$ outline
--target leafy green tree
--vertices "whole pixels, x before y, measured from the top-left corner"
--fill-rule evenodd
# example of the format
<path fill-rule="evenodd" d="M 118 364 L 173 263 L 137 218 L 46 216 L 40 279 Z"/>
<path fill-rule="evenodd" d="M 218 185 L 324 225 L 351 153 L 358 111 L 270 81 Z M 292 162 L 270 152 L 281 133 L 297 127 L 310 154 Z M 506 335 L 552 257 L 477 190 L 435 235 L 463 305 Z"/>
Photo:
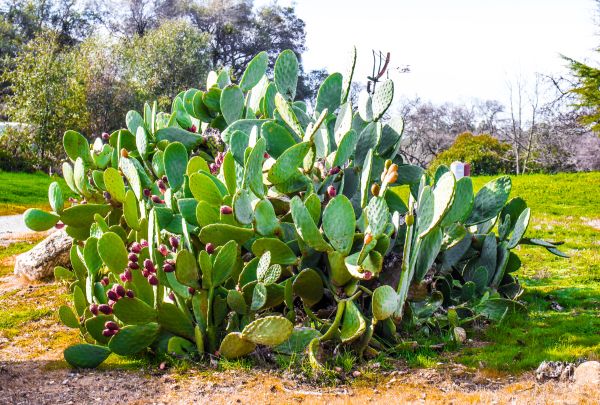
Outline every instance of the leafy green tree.
<path fill-rule="evenodd" d="M 468 162 L 471 166 L 471 175 L 488 175 L 511 172 L 512 164 L 509 157 L 510 145 L 501 142 L 497 139 L 487 134 L 478 135 L 474 135 L 468 131 L 458 136 L 452 146 L 437 156 L 432 162 L 430 166 L 430 171 L 435 171 L 439 165 L 444 165 L 448 166 L 455 161 Z"/>
<path fill-rule="evenodd" d="M 136 94 L 138 107 L 145 101 L 158 100 L 162 108 L 169 104 L 171 99 L 184 89 L 203 87 L 207 74 L 210 69 L 209 58 L 209 36 L 183 20 L 172 20 L 164 23 L 159 27 L 150 31 L 143 36 L 136 36 L 131 40 L 125 38 L 118 44 L 116 49 L 117 57 L 125 78 Z"/>
<path fill-rule="evenodd" d="M 35 165 L 39 168 L 49 168 L 62 157 L 61 148 L 62 137 L 65 130 L 74 128 L 83 132 L 88 126 L 89 115 L 86 107 L 86 94 L 82 71 L 83 67 L 79 62 L 78 52 L 64 49 L 60 43 L 59 34 L 46 32 L 27 43 L 14 61 L 15 68 L 2 74 L 2 81 L 10 83 L 10 93 L 5 98 L 5 109 L 10 120 L 24 124 L 21 130 L 14 134 L 8 134 L 3 143 L 12 142 L 25 143 L 34 157 Z"/>
<path fill-rule="evenodd" d="M 565 58 L 568 62 L 572 74 L 576 80 L 570 91 L 570 92 L 576 96 L 576 100 L 575 107 L 582 113 L 580 117 L 581 122 L 586 125 L 590 125 L 592 130 L 596 132 L 600 132 L 600 69 L 575 60 L 570 58 Z"/>

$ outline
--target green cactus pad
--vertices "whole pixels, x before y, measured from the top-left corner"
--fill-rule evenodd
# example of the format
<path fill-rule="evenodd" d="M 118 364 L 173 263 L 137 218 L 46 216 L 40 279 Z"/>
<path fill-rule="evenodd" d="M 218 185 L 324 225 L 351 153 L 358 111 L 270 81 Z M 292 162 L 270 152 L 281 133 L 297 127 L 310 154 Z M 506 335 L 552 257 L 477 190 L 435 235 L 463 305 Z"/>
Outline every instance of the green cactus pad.
<path fill-rule="evenodd" d="M 316 250 L 321 251 L 327 251 L 331 250 L 331 246 L 324 240 L 319 230 L 313 220 L 308 210 L 302 201 L 297 195 L 290 201 L 291 214 L 298 233 L 304 242 Z"/>
<path fill-rule="evenodd" d="M 256 143 L 254 147 L 250 153 L 246 162 L 244 174 L 243 187 L 249 187 L 255 195 L 262 199 L 265 193 L 262 174 L 262 169 L 264 158 L 264 154 L 266 150 L 266 145 L 265 141 L 262 137 Z"/>
<path fill-rule="evenodd" d="M 155 135 L 157 143 L 165 140 L 171 142 L 179 142 L 183 144 L 188 151 L 194 149 L 201 144 L 203 138 L 199 135 L 193 133 L 181 128 L 177 127 L 168 127 L 157 130 Z"/>
<path fill-rule="evenodd" d="M 182 143 L 174 142 L 168 145 L 164 152 L 163 158 L 165 171 L 168 181 L 168 185 L 174 193 L 180 189 L 184 182 L 184 176 L 186 172 L 188 160 L 188 153 L 186 148 Z"/>
<path fill-rule="evenodd" d="M 425 276 L 428 270 L 430 269 L 439 253 L 441 248 L 443 235 L 440 227 L 436 227 L 431 231 L 421 240 L 420 244 L 412 282 L 420 282 Z"/>
<path fill-rule="evenodd" d="M 247 91 L 251 89 L 256 86 L 265 74 L 268 66 L 268 54 L 264 51 L 257 54 L 248 64 L 244 72 L 240 81 L 240 86 L 243 91 Z"/>
<path fill-rule="evenodd" d="M 303 142 L 293 146 L 282 153 L 268 172 L 267 179 L 274 184 L 282 183 L 288 180 L 298 172 L 298 168 L 301 166 L 303 161 L 311 146 L 309 142 Z"/>
<path fill-rule="evenodd" d="M 229 240 L 219 251 L 213 263 L 213 273 L 212 280 L 213 286 L 217 286 L 223 283 L 230 276 L 238 257 L 238 247 L 235 241 Z"/>
<path fill-rule="evenodd" d="M 390 222 L 390 215 L 387 203 L 383 197 L 373 197 L 365 208 L 364 213 L 366 215 L 368 226 L 368 231 L 372 234 L 373 238 L 378 239 L 384 232 L 387 226 Z"/>
<path fill-rule="evenodd" d="M 144 128 L 144 120 L 142 116 L 136 111 L 132 110 L 129 110 L 126 116 L 126 124 L 127 128 L 131 134 L 136 134 L 137 131 L 140 126 Z"/>
<path fill-rule="evenodd" d="M 507 247 L 511 249 L 516 247 L 523 237 L 527 229 L 529 223 L 530 217 L 530 208 L 525 208 L 518 217 L 514 226 L 512 234 L 510 236 Z"/>
<path fill-rule="evenodd" d="M 456 182 L 455 197 L 449 210 L 442 221 L 442 226 L 447 226 L 455 222 L 464 222 L 470 214 L 473 207 L 474 198 L 472 181 L 470 177 L 463 177 Z"/>
<path fill-rule="evenodd" d="M 339 145 L 334 158 L 332 165 L 334 167 L 341 167 L 345 165 L 345 164 L 355 151 L 359 136 L 357 134 L 354 130 L 349 130 L 340 140 Z"/>
<path fill-rule="evenodd" d="M 98 239 L 94 237 L 89 237 L 86 242 L 83 251 L 83 256 L 84 262 L 89 274 L 94 278 L 98 271 L 102 265 L 102 260 L 98 253 L 97 246 Z"/>
<path fill-rule="evenodd" d="M 350 95 L 352 80 L 356 64 L 357 57 L 356 46 L 353 46 L 350 53 L 348 66 L 346 72 L 344 73 L 342 87 L 341 102 L 345 103 Z"/>
<path fill-rule="evenodd" d="M 276 346 L 288 340 L 294 328 L 293 324 L 287 319 L 281 316 L 268 316 L 256 320 L 247 325 L 242 332 L 242 338 L 256 344 L 271 346 Z"/>
<path fill-rule="evenodd" d="M 105 323 L 108 321 L 114 321 L 113 316 L 109 316 L 101 314 L 97 316 L 91 317 L 85 321 L 85 329 L 94 340 L 98 343 L 104 345 L 108 344 L 110 338 L 103 336 L 102 332 L 105 328 Z"/>
<path fill-rule="evenodd" d="M 124 202 L 126 193 L 125 192 L 125 185 L 123 179 L 121 175 L 116 169 L 110 167 L 105 170 L 103 174 L 103 178 L 106 189 L 110 194 L 113 199 L 119 202 Z"/>
<path fill-rule="evenodd" d="M 242 118 L 244 107 L 245 98 L 242 89 L 236 85 L 230 85 L 225 87 L 221 93 L 220 100 L 220 109 L 227 124 L 231 124 L 236 121 Z"/>
<path fill-rule="evenodd" d="M 349 343 L 359 338 L 366 331 L 366 322 L 364 317 L 355 303 L 351 301 L 347 301 L 344 310 L 340 332 L 340 337 L 343 343 Z"/>
<path fill-rule="evenodd" d="M 54 214 L 46 212 L 42 210 L 34 208 L 30 208 L 24 212 L 24 222 L 27 227 L 32 230 L 37 232 L 44 231 L 48 230 L 58 223 L 60 217 Z"/>
<path fill-rule="evenodd" d="M 64 354 L 65 360 L 72 366 L 78 368 L 97 368 L 110 354 L 111 352 L 107 347 L 89 344 L 76 344 L 65 349 Z"/>
<path fill-rule="evenodd" d="M 320 332 L 312 328 L 306 327 L 295 327 L 289 339 L 274 348 L 274 351 L 284 354 L 290 355 L 303 353 L 309 344 L 313 339 L 317 339 L 323 335 Z"/>
<path fill-rule="evenodd" d="M 90 152 L 90 147 L 88 142 L 86 138 L 82 135 L 75 131 L 69 130 L 64 133 L 63 139 L 63 143 L 64 149 L 68 157 L 74 162 L 80 157 L 86 164 L 90 165 L 94 164 L 93 163 Z"/>
<path fill-rule="evenodd" d="M 111 271 L 117 274 L 121 273 L 128 265 L 128 257 L 126 248 L 120 236 L 113 232 L 105 232 L 98 241 L 97 248 L 98 248 L 98 252 L 103 261 Z"/>
<path fill-rule="evenodd" d="M 259 257 L 268 251 L 270 254 L 270 262 L 272 263 L 284 265 L 291 265 L 298 262 L 296 255 L 289 246 L 279 239 L 275 238 L 259 238 L 252 244 L 252 252 L 255 256 Z"/>
<path fill-rule="evenodd" d="M 279 220 L 278 220 L 273 206 L 269 200 L 260 200 L 256 205 L 254 213 L 254 218 L 255 228 L 257 232 L 261 235 L 265 236 L 269 236 L 274 235 L 276 231 L 280 228 Z"/>
<path fill-rule="evenodd" d="M 60 214 L 64 208 L 64 199 L 62 191 L 58 182 L 54 182 L 50 184 L 48 191 L 48 199 L 51 207 L 53 211 Z"/>
<path fill-rule="evenodd" d="M 241 333 L 237 332 L 231 332 L 224 337 L 221 343 L 219 350 L 220 355 L 228 359 L 234 359 L 245 356 L 255 350 L 256 346 L 257 345 L 243 338 Z"/>
<path fill-rule="evenodd" d="M 207 90 L 203 95 L 202 101 L 207 108 L 215 112 L 220 112 L 220 107 L 221 89 L 216 87 L 212 87 L 207 89 Z"/>
<path fill-rule="evenodd" d="M 160 329 L 158 323 L 149 323 L 141 325 L 129 325 L 124 327 L 115 335 L 110 339 L 108 346 L 111 351 L 117 354 L 125 356 L 137 354 L 151 345 L 158 336 Z"/>
<path fill-rule="evenodd" d="M 338 195 L 328 203 L 323 213 L 323 230 L 332 246 L 346 256 L 352 247 L 356 224 L 356 220 L 353 208 L 351 203 L 345 195 Z"/>
<path fill-rule="evenodd" d="M 317 272 L 312 269 L 303 269 L 298 275 L 293 282 L 293 293 L 301 298 L 305 305 L 309 307 L 313 306 L 322 299 L 324 292 L 323 281 Z"/>
<path fill-rule="evenodd" d="M 223 196 L 219 188 L 207 173 L 200 172 L 192 174 L 189 179 L 189 186 L 194 198 L 199 201 L 205 201 L 213 207 L 219 207 L 222 202 Z"/>
<path fill-rule="evenodd" d="M 63 305 L 58 309 L 58 315 L 62 323 L 66 326 L 70 328 L 78 328 L 81 326 L 79 321 L 71 309 L 67 306 Z"/>
<path fill-rule="evenodd" d="M 257 269 L 257 280 L 258 282 L 266 285 L 275 283 L 281 275 L 282 271 L 281 265 L 274 264 L 267 267 L 263 267 L 259 266 Z"/>
<path fill-rule="evenodd" d="M 275 97 L 275 103 L 277 111 L 285 124 L 287 124 L 291 130 L 295 133 L 298 138 L 302 139 L 304 134 L 302 127 L 293 109 L 290 105 L 280 93 L 277 93 Z"/>
<path fill-rule="evenodd" d="M 266 149 L 270 156 L 276 159 L 286 150 L 296 144 L 296 142 L 294 138 L 286 128 L 274 121 L 268 121 L 263 124 L 261 128 L 261 135 L 266 141 Z"/>
<path fill-rule="evenodd" d="M 227 299 L 227 303 L 230 308 L 234 311 L 239 314 L 244 315 L 248 313 L 248 308 L 242 293 L 234 289 L 228 291 Z"/>
<path fill-rule="evenodd" d="M 188 358 L 193 356 L 198 353 L 196 345 L 188 340 L 177 336 L 173 336 L 168 340 L 167 350 L 169 354 L 175 356 L 179 358 Z"/>
<path fill-rule="evenodd" d="M 219 224 L 215 223 L 203 227 L 200 232 L 199 237 L 203 243 L 212 243 L 217 246 L 222 245 L 231 240 L 235 241 L 241 244 L 243 244 L 254 236 L 254 230 L 247 228 L 243 228 L 226 224 Z"/>
<path fill-rule="evenodd" d="M 138 202 L 132 190 L 128 190 L 125 200 L 123 204 L 123 215 L 128 226 L 133 229 L 140 230 L 139 214 L 138 209 Z"/>
<path fill-rule="evenodd" d="M 113 313 L 119 320 L 126 324 L 131 324 L 140 325 L 157 321 L 157 313 L 155 309 L 143 301 L 137 298 L 122 298 L 115 303 L 113 307 Z"/>
<path fill-rule="evenodd" d="M 187 286 L 198 288 L 199 286 L 198 279 L 199 281 L 199 272 L 195 256 L 188 250 L 183 249 L 178 252 L 176 259 L 176 272 L 175 272 L 177 280 L 181 283 Z"/>
<path fill-rule="evenodd" d="M 475 307 L 476 312 L 485 316 L 489 319 L 498 322 L 502 320 L 507 315 L 518 313 L 526 313 L 527 311 L 525 307 L 517 301 L 501 298 L 492 298 L 487 300 Z"/>
<path fill-rule="evenodd" d="M 277 284 L 266 284 L 258 282 L 255 286 L 252 292 L 252 297 L 250 309 L 253 311 L 257 311 L 263 309 L 271 308 L 281 304 L 284 300 L 284 287 Z"/>
<path fill-rule="evenodd" d="M 274 81 L 278 92 L 284 96 L 287 101 L 293 101 L 295 98 L 299 72 L 299 66 L 297 58 L 294 52 L 290 50 L 284 50 L 277 58 L 274 69 Z"/>
<path fill-rule="evenodd" d="M 447 172 L 438 181 L 433 190 L 423 195 L 421 204 L 419 208 L 419 237 L 423 238 L 430 232 L 440 223 L 450 207 L 455 193 L 455 179 L 453 173 Z"/>
<path fill-rule="evenodd" d="M 326 109 L 332 113 L 339 107 L 342 96 L 342 90 L 343 78 L 340 73 L 334 73 L 329 75 L 321 85 L 318 91 L 316 103 L 315 112 L 319 114 Z"/>
<path fill-rule="evenodd" d="M 474 202 L 473 209 L 469 217 L 466 221 L 466 225 L 473 225 L 485 222 L 497 216 L 501 211 L 507 200 L 511 190 L 511 181 L 508 176 L 504 176 L 491 181 L 484 185 L 476 195 Z"/>
<path fill-rule="evenodd" d="M 238 222 L 245 225 L 251 224 L 253 220 L 254 216 L 252 205 L 252 198 L 249 191 L 243 189 L 236 192 L 233 198 L 233 208 L 235 217 Z"/>
<path fill-rule="evenodd" d="M 111 210 L 111 206 L 103 204 L 82 204 L 73 206 L 64 210 L 60 216 L 61 221 L 67 225 L 75 227 L 86 227 L 90 225 L 94 222 L 94 216 L 98 214 L 105 217 Z"/>
<path fill-rule="evenodd" d="M 388 285 L 384 285 L 375 289 L 372 298 L 372 310 L 374 318 L 380 321 L 384 320 L 393 315 L 398 308 L 400 301 L 400 297 L 393 288 Z"/>
<path fill-rule="evenodd" d="M 359 94 L 358 103 L 358 112 L 361 119 L 365 122 L 369 122 L 373 120 L 373 102 L 371 96 L 365 90 Z"/>
<path fill-rule="evenodd" d="M 376 121 L 380 119 L 385 113 L 391 104 L 393 99 L 394 91 L 394 84 L 392 80 L 388 79 L 377 87 L 373 96 L 372 102 L 373 116 L 373 120 Z"/>
<path fill-rule="evenodd" d="M 162 303 L 158 310 L 158 322 L 162 328 L 176 335 L 184 337 L 191 340 L 195 339 L 194 327 L 191 321 L 176 305 L 169 303 Z"/>

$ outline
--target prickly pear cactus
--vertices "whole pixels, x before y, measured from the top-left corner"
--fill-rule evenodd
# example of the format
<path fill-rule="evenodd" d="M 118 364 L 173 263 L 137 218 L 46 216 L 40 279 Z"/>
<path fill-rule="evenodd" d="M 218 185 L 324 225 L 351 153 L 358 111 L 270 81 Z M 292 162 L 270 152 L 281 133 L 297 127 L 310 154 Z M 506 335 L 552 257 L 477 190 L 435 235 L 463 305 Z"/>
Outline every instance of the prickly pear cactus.
<path fill-rule="evenodd" d="M 75 241 L 70 253 L 72 270 L 56 267 L 55 277 L 68 283 L 73 295 L 73 307 L 61 306 L 58 313 L 64 324 L 79 331 L 84 342 L 65 349 L 65 358 L 73 367 L 96 367 L 112 353 L 126 356 L 146 352 L 183 358 L 200 358 L 205 353 L 231 358 L 245 357 L 261 346 L 287 355 L 307 353 L 311 365 L 319 369 L 319 353 L 332 349 L 328 341 L 370 356 L 383 346 L 398 343 L 397 328 L 415 332 L 436 325 L 439 331 L 478 316 L 498 321 L 507 313 L 525 310 L 517 300 L 522 291 L 515 274 L 521 263 L 512 249 L 520 243 L 537 244 L 561 256 L 556 244 L 524 237 L 531 214 L 522 198 L 508 200 L 511 186 L 508 176 L 494 180 L 475 194 L 469 177 L 458 180 L 443 166 L 431 177 L 421 168 L 405 164 L 398 154 L 404 126 L 400 117 L 381 122 L 393 100 L 393 82 L 385 81 L 373 96 L 362 97 L 356 114 L 348 95 L 355 64 L 355 51 L 347 75 L 333 73 L 321 84 L 314 110 L 295 98 L 299 64 L 293 52 L 285 51 L 276 59 L 273 81 L 267 76 L 268 54 L 260 52 L 249 64 L 239 83 L 232 83 L 226 71 L 210 73 L 206 89 L 191 89 L 177 95 L 169 113 L 158 111 L 156 103 L 145 105 L 142 113 L 128 112 L 123 129 L 103 134 L 90 145 L 86 137 L 73 131 L 65 132 L 64 145 L 67 158 L 62 169 L 67 184 L 77 198 L 65 199 L 57 182 L 49 186 L 50 213 L 33 208 L 25 213 L 25 224 L 36 232 L 62 226 Z M 396 187 L 410 186 L 410 199 L 404 202 Z"/>

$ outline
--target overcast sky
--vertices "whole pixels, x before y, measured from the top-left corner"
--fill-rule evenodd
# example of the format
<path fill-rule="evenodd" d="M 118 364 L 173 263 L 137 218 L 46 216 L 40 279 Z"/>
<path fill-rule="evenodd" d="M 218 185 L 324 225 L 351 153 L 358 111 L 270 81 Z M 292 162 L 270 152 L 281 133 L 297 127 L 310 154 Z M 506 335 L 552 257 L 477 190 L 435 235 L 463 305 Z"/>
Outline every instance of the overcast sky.
<path fill-rule="evenodd" d="M 536 72 L 553 73 L 564 71 L 564 62 L 559 55 L 564 54 L 574 58 L 594 60 L 594 48 L 600 45 L 600 26 L 593 23 L 598 20 L 595 2 L 590 0 L 318 0 L 296 0 L 296 12 L 306 23 L 308 50 L 303 58 L 307 69 L 326 68 L 330 72 L 344 72 L 346 55 L 353 44 L 358 48 L 358 78 L 365 77 L 371 69 L 371 48 L 391 52 L 391 67 L 410 65 L 411 72 L 407 74 L 391 73 L 397 88 L 405 96 L 419 95 L 424 99 L 435 101 L 467 101 L 472 98 L 505 100 L 506 96 L 506 81 L 518 75 L 528 77 Z M 269 0 L 257 0 L 256 4 L 268 4 Z M 280 0 L 280 4 L 290 4 L 290 0 Z"/>

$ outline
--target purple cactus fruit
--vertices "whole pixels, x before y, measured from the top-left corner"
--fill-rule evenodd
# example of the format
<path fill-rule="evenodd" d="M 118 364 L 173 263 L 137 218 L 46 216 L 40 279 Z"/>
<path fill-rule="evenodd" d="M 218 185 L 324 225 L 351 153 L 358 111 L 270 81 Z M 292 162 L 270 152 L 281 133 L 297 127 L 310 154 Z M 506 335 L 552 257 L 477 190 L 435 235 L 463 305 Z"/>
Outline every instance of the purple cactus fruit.
<path fill-rule="evenodd" d="M 161 180 L 160 179 L 157 181 L 157 185 L 160 191 L 163 193 L 166 191 L 166 187 L 165 183 Z"/>
<path fill-rule="evenodd" d="M 130 290 L 127 290 L 126 295 L 129 298 L 134 298 L 135 296 L 134 291 Z"/>
<path fill-rule="evenodd" d="M 166 245 L 162 244 L 161 244 L 158 249 L 161 255 L 165 256 L 165 258 L 168 254 L 168 249 Z"/>
<path fill-rule="evenodd" d="M 218 165 L 215 163 L 210 163 L 209 167 L 211 174 L 217 174 L 219 169 Z"/>
<path fill-rule="evenodd" d="M 104 196 L 105 200 L 109 201 L 111 200 L 111 196 L 109 192 L 108 191 L 104 191 L 103 194 L 103 198 Z"/>
<path fill-rule="evenodd" d="M 95 316 L 97 316 L 99 312 L 98 305 L 96 304 L 91 304 L 89 307 L 90 312 Z"/>
<path fill-rule="evenodd" d="M 116 330 L 115 331 L 120 329 L 119 325 L 116 322 L 112 321 L 106 321 L 104 325 L 105 329 L 114 330 Z"/>
<path fill-rule="evenodd" d="M 158 279 L 154 274 L 150 274 L 147 279 L 150 285 L 154 286 L 158 285 Z"/>
<path fill-rule="evenodd" d="M 139 269 L 139 264 L 135 262 L 129 262 L 128 265 L 129 268 L 133 270 L 135 270 Z"/>
<path fill-rule="evenodd" d="M 112 307 L 106 304 L 102 304 L 98 306 L 99 313 L 100 312 L 106 315 L 110 315 L 112 312 Z"/>
<path fill-rule="evenodd" d="M 334 166 L 334 167 L 330 169 L 329 173 L 330 175 L 334 175 L 340 172 L 341 168 L 338 166 Z"/>
<path fill-rule="evenodd" d="M 138 260 L 138 256 L 137 254 L 132 252 L 128 256 L 129 261 L 136 262 L 137 264 Z"/>
<path fill-rule="evenodd" d="M 105 337 L 110 337 L 116 334 L 117 331 L 108 329 L 104 329 L 102 332 L 102 335 Z"/>
<path fill-rule="evenodd" d="M 118 294 L 119 297 L 124 297 L 126 293 L 126 291 L 124 287 L 121 285 L 119 284 L 114 287 L 114 291 Z"/>
<path fill-rule="evenodd" d="M 64 228 L 65 224 L 61 222 L 57 222 L 54 227 L 56 229 L 60 229 Z"/>
<path fill-rule="evenodd" d="M 107 286 L 109 283 L 109 278 L 105 276 L 105 277 L 102 278 L 101 283 L 103 286 Z"/>
<path fill-rule="evenodd" d="M 140 243 L 142 247 L 142 248 L 147 247 L 149 246 L 148 241 L 144 239 L 143 238 L 140 242 Z"/>
<path fill-rule="evenodd" d="M 366 280 L 370 280 L 372 278 L 373 274 L 369 271 L 365 271 L 363 274 L 364 279 Z"/>
<path fill-rule="evenodd" d="M 141 244 L 137 242 L 133 242 L 130 248 L 131 252 L 138 254 L 140 253 L 142 249 L 142 245 Z M 137 260 L 132 260 L 130 255 L 130 260 L 137 261 Z"/>
<path fill-rule="evenodd" d="M 220 210 L 221 214 L 226 215 L 232 214 L 232 208 L 230 206 L 224 205 L 225 206 L 221 206 Z"/>
<path fill-rule="evenodd" d="M 270 156 L 266 151 L 263 156 L 266 160 L 267 159 L 271 157 Z"/>
<path fill-rule="evenodd" d="M 193 125 L 187 129 L 189 130 L 187 131 L 191 132 L 196 133 L 197 129 L 195 125 Z"/>
<path fill-rule="evenodd" d="M 190 295 L 193 295 L 195 293 L 195 289 L 192 287 L 188 287 L 188 291 Z"/>
<path fill-rule="evenodd" d="M 163 201 L 160 197 L 156 195 L 152 195 L 151 200 L 156 204 L 162 204 L 163 202 Z"/>
<path fill-rule="evenodd" d="M 123 273 L 125 276 L 126 281 L 132 281 L 132 273 L 130 269 L 126 269 L 124 273 Z"/>
<path fill-rule="evenodd" d="M 164 183 L 168 183 L 168 179 L 166 175 L 163 175 L 161 178 L 161 179 Z"/>
<path fill-rule="evenodd" d="M 149 272 L 153 273 L 156 271 L 153 262 L 149 259 L 145 259 L 143 263 L 144 268 Z"/>
<path fill-rule="evenodd" d="M 168 296 L 170 300 L 174 302 L 175 300 L 175 296 L 173 292 L 171 292 L 173 291 L 169 292 Z"/>
<path fill-rule="evenodd" d="M 108 290 L 106 294 L 109 299 L 113 301 L 117 301 L 119 298 L 118 294 L 113 290 Z"/>
<path fill-rule="evenodd" d="M 128 281 L 126 276 L 125 272 L 124 272 L 119 275 L 120 280 L 125 283 L 126 282 Z"/>
<path fill-rule="evenodd" d="M 337 192 L 334 186 L 333 185 L 329 185 L 327 189 L 327 193 L 330 198 L 334 198 L 336 196 Z"/>
<path fill-rule="evenodd" d="M 213 244 L 211 243 L 207 243 L 205 247 L 205 249 L 208 254 L 212 254 L 214 252 L 215 248 Z"/>
<path fill-rule="evenodd" d="M 163 266 L 163 269 L 165 273 L 169 273 L 175 271 L 175 266 L 174 262 L 170 260 L 166 260 Z"/>
<path fill-rule="evenodd" d="M 151 190 L 147 188 L 143 189 L 143 195 L 146 197 L 150 197 L 151 195 Z"/>
<path fill-rule="evenodd" d="M 110 139 L 110 135 L 106 132 L 103 132 L 101 135 L 101 136 L 104 141 L 108 141 Z"/>
<path fill-rule="evenodd" d="M 171 236 L 169 239 L 170 245 L 171 243 L 172 248 L 176 250 L 179 246 L 179 239 L 176 237 L 175 236 Z"/>
<path fill-rule="evenodd" d="M 145 269 L 143 269 L 142 272 L 143 277 L 147 278 L 151 273 L 151 272 Z"/>

